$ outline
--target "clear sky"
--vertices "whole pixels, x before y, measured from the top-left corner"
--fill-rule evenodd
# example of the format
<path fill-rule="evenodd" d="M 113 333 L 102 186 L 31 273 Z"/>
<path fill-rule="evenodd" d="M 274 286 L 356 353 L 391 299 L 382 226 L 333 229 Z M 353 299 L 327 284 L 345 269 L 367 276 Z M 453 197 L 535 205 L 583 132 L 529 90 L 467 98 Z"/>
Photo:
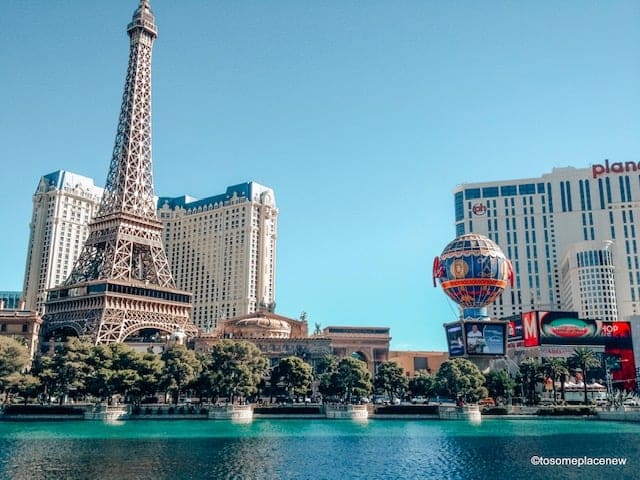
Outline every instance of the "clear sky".
<path fill-rule="evenodd" d="M 556 167 L 586 167 L 607 158 L 617 161 L 640 160 L 640 1 L 451 1 L 151 0 L 159 30 L 153 57 L 153 148 L 155 191 L 160 196 L 192 195 L 201 198 L 225 192 L 226 186 L 253 180 L 274 188 L 279 209 L 276 296 L 278 314 L 295 317 L 306 310 L 310 324 L 390 326 L 393 349 L 445 350 L 444 323 L 457 319 L 457 307 L 432 285 L 431 262 L 454 236 L 453 188 L 460 183 L 538 177 Z M 126 27 L 139 0 L 0 0 L 0 199 L 3 214 L 0 242 L 0 290 L 22 289 L 33 194 L 40 176 L 61 169 L 85 175 L 104 185 L 111 156 L 128 57 Z"/>

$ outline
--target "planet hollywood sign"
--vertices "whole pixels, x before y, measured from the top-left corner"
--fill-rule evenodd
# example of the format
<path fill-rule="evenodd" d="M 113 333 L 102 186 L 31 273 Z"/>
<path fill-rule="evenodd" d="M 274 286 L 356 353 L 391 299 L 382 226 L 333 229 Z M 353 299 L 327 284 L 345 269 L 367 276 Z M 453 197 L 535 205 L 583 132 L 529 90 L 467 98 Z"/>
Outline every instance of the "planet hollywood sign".
<path fill-rule="evenodd" d="M 605 159 L 604 165 L 598 164 L 592 164 L 592 175 L 594 179 L 601 175 L 605 174 L 614 173 L 626 173 L 640 171 L 640 162 L 629 161 L 625 162 L 619 162 L 609 163 L 609 159 Z"/>
<path fill-rule="evenodd" d="M 487 207 L 483 204 L 481 203 L 477 203 L 472 206 L 472 211 L 474 215 L 483 216 L 485 215 L 487 211 Z"/>

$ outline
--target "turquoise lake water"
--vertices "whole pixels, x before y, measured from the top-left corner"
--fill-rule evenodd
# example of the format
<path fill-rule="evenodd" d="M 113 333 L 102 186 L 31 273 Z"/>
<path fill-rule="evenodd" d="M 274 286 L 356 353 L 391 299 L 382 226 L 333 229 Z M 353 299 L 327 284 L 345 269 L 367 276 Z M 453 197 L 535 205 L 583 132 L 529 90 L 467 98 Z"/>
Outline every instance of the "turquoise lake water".
<path fill-rule="evenodd" d="M 0 422 L 0 479 L 341 479 L 568 479 L 640 479 L 640 424 L 604 422 L 589 420 L 514 420 L 484 419 L 478 426 L 462 421 L 427 421 L 371 420 L 361 423 L 344 420 L 259 420 L 246 425 L 223 421 L 134 421 L 111 424 L 96 422 L 22 423 Z M 541 466 L 531 464 L 531 456 L 550 458 L 625 458 L 627 465 Z"/>

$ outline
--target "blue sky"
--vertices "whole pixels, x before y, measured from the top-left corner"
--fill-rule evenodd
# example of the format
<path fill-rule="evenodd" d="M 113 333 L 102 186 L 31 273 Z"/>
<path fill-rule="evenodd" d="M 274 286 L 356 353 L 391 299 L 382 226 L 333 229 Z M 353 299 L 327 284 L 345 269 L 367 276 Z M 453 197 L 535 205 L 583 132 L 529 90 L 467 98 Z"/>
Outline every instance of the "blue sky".
<path fill-rule="evenodd" d="M 609 157 L 613 161 L 640 160 L 640 3 L 636 1 L 346 1 L 261 1 L 151 0 L 159 30 L 153 58 L 153 151 L 156 194 L 163 196 L 191 195 L 201 198 L 223 192 L 228 185 L 254 180 L 274 188 L 280 211 L 277 266 L 277 313 L 295 317 L 306 310 L 310 324 L 391 326 L 392 349 L 445 350 L 443 323 L 457 319 L 457 309 L 431 281 L 431 262 L 454 236 L 452 191 L 459 183 L 538 177 L 556 167 L 585 167 Z M 0 138 L 2 225 L 0 240 L 0 290 L 21 290 L 33 196 L 39 177 L 61 168 L 91 177 L 104 185 L 113 145 L 128 56 L 126 28 L 138 0 L 83 1 L 79 0 L 0 0 Z"/>

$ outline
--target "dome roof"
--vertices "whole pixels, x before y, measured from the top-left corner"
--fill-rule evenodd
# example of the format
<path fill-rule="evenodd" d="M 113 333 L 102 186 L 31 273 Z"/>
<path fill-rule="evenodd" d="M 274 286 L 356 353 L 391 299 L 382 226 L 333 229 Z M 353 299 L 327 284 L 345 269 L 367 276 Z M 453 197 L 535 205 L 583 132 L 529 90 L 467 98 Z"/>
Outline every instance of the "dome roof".
<path fill-rule="evenodd" d="M 454 254 L 467 255 L 472 253 L 475 255 L 492 255 L 501 257 L 505 257 L 499 246 L 492 240 L 482 235 L 469 233 L 459 236 L 448 244 L 444 249 L 441 256 L 443 257 L 448 254 Z"/>
<path fill-rule="evenodd" d="M 291 331 L 291 326 L 285 321 L 263 316 L 255 316 L 257 317 L 248 318 L 240 320 L 235 323 L 235 327 L 242 336 L 246 338 L 289 338 Z"/>

